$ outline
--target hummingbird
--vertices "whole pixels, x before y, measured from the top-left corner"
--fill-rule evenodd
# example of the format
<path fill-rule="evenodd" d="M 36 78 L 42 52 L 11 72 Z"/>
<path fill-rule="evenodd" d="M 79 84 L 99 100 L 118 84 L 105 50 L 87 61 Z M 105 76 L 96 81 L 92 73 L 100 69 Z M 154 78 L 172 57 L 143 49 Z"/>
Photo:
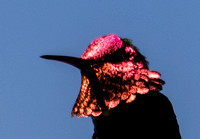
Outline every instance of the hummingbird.
<path fill-rule="evenodd" d="M 130 138 L 135 136 L 142 139 L 145 134 L 141 133 L 148 128 L 148 138 L 157 130 L 160 132 L 151 137 L 156 138 L 158 134 L 165 134 L 174 128 L 173 132 L 177 138 L 181 138 L 179 131 L 179 127 L 171 104 L 167 97 L 161 94 L 162 87 L 165 83 L 161 78 L 160 80 L 161 75 L 159 72 L 150 70 L 146 58 L 139 51 L 137 47 L 133 45 L 131 40 L 126 38 L 122 38 L 114 34 L 110 34 L 98 38 L 92 41 L 80 58 L 69 56 L 47 55 L 40 56 L 43 58 L 51 60 L 55 60 L 69 64 L 79 69 L 81 73 L 81 86 L 80 91 L 72 110 L 71 116 L 84 117 L 91 117 L 95 127 L 93 137 L 94 139 L 119 138 L 124 137 Z M 165 132 L 160 131 L 163 115 L 168 116 L 168 120 L 165 119 Z M 166 113 L 161 116 L 157 112 L 162 114 L 163 108 L 170 112 Z M 159 119 L 159 124 L 156 124 L 156 119 Z M 159 104 L 161 99 L 163 102 Z M 154 111 L 155 115 L 151 115 Z M 174 122 L 166 122 L 170 120 Z M 156 129 L 152 127 L 155 125 Z M 166 103 L 166 108 L 164 107 Z"/>

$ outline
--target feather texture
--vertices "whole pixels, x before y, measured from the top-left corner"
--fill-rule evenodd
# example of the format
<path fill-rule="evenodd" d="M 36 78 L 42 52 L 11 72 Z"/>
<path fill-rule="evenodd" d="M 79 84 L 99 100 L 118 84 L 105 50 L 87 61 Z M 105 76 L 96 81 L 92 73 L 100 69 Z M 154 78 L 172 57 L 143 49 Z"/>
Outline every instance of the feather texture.
<path fill-rule="evenodd" d="M 131 44 L 130 40 L 126 39 L 122 39 L 114 34 L 109 35 L 98 38 L 91 43 L 81 57 L 83 59 L 90 60 L 94 60 L 95 64 L 91 65 L 92 70 L 97 78 L 97 80 L 93 81 L 93 79 L 88 77 L 93 73 L 89 72 L 85 74 L 82 74 L 82 82 L 81 89 L 72 111 L 72 116 L 77 115 L 77 117 L 83 116 L 88 117 L 89 115 L 98 116 L 102 113 L 102 109 L 100 104 L 98 104 L 97 95 L 95 92 L 102 93 L 101 96 L 107 109 L 115 108 L 121 101 L 125 101 L 126 103 L 130 103 L 135 100 L 137 94 L 145 94 L 151 91 L 158 91 L 162 90 L 162 86 L 164 83 L 164 81 L 160 79 L 161 74 L 155 71 L 148 70 L 148 62 L 146 61 L 144 56 L 140 54 L 136 47 Z M 91 85 L 91 82 L 95 82 L 98 84 L 98 89 Z"/>

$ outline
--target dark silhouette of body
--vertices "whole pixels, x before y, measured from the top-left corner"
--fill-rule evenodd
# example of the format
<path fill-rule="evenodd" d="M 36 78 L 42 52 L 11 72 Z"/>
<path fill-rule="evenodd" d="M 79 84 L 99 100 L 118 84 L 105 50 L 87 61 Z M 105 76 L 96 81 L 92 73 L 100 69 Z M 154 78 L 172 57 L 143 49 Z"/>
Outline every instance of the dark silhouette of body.
<path fill-rule="evenodd" d="M 78 117 L 84 116 L 85 117 L 91 117 L 94 124 L 94 130 L 93 139 L 161 139 L 179 139 L 181 138 L 178 125 L 174 111 L 170 102 L 166 96 L 162 95 L 159 91 L 162 90 L 162 86 L 165 82 L 159 77 L 161 76 L 159 72 L 149 70 L 148 63 L 145 58 L 131 42 L 129 39 L 123 39 L 113 34 L 98 38 L 91 43 L 80 58 L 65 56 L 60 56 L 44 55 L 42 58 L 61 61 L 73 65 L 81 70 L 82 80 L 81 89 L 72 111 L 72 116 L 76 115 Z"/>
<path fill-rule="evenodd" d="M 114 108 L 110 111 L 104 113 L 98 117 L 91 116 L 94 124 L 94 132 L 93 139 L 181 139 L 181 136 L 179 132 L 179 127 L 177 122 L 176 117 L 171 104 L 167 97 L 162 94 L 158 92 L 149 92 L 148 94 L 142 95 L 138 94 L 135 100 L 131 103 L 123 103 L 119 104 L 116 108 Z"/>

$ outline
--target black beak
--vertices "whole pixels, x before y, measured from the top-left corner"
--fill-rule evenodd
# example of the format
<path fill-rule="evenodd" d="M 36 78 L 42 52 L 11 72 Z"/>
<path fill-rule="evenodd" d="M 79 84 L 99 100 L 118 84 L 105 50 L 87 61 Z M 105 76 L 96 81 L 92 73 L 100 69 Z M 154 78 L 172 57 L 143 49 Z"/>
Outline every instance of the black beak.
<path fill-rule="evenodd" d="M 93 62 L 91 60 L 87 60 L 80 58 L 68 56 L 64 56 L 50 55 L 44 55 L 40 57 L 46 59 L 50 60 L 54 60 L 66 63 L 76 67 L 80 69 L 80 70 L 85 69 L 89 68 L 88 67 L 89 65 L 89 67 L 93 65 Z"/>

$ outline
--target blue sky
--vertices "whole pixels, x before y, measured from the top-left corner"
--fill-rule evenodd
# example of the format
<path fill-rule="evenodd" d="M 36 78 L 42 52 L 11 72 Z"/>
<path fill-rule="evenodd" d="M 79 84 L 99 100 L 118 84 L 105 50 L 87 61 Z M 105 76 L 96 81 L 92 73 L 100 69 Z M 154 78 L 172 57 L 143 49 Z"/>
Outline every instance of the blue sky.
<path fill-rule="evenodd" d="M 181 132 L 183 139 L 197 139 L 200 135 L 200 106 L 199 80 L 200 62 L 200 11 L 199 9 L 200 1 L 196 0 L 175 0 L 171 1 L 155 0 L 86 0 L 82 1 L 60 0 L 0 0 L 0 103 L 0 139 L 84 139 L 91 138 L 93 131 L 93 127 L 91 119 L 87 118 L 71 118 L 70 113 L 79 91 L 81 82 L 81 78 L 79 70 L 66 64 L 53 61 L 49 61 L 39 58 L 40 55 L 47 54 L 67 55 L 80 57 L 91 41 L 98 37 L 108 34 L 114 33 L 122 37 L 126 37 L 132 39 L 134 43 L 147 58 L 150 63 L 150 69 L 158 71 L 162 73 L 162 78 L 167 82 L 162 93 L 169 97 L 172 103 L 179 122 Z"/>

